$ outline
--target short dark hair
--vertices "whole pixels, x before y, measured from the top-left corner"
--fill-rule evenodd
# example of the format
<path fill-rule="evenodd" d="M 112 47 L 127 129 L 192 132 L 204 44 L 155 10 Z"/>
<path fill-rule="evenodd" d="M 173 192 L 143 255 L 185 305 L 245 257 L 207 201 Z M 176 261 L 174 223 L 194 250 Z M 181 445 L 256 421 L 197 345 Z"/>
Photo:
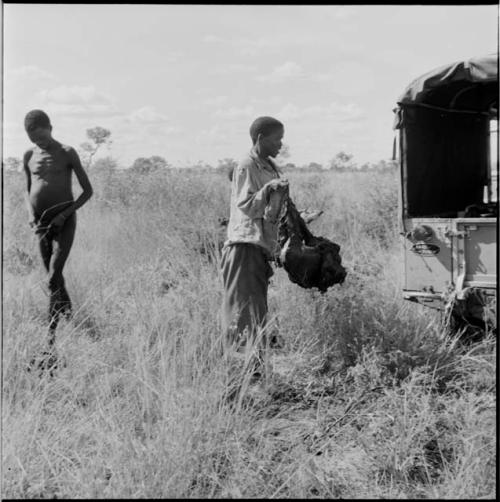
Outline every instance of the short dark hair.
<path fill-rule="evenodd" d="M 261 134 L 264 136 L 268 135 L 277 129 L 284 128 L 284 125 L 278 120 L 272 117 L 268 116 L 263 116 L 254 120 L 250 127 L 250 134 L 253 144 L 255 144 L 257 140 L 258 135 Z"/>
<path fill-rule="evenodd" d="M 32 110 L 26 114 L 24 121 L 25 130 L 28 132 L 40 127 L 47 128 L 51 127 L 50 119 L 44 111 L 36 109 L 38 110 Z"/>

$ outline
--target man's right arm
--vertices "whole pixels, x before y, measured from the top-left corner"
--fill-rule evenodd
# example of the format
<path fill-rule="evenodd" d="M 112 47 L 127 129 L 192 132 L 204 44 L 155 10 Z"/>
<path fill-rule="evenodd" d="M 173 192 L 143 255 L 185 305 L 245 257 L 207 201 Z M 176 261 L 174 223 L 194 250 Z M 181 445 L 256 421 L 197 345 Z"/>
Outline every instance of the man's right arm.
<path fill-rule="evenodd" d="M 270 181 L 259 189 L 257 188 L 259 185 L 254 172 L 252 162 L 248 160 L 243 160 L 232 175 L 236 177 L 236 201 L 237 207 L 245 213 L 249 218 L 263 218 L 266 207 L 269 202 L 269 195 L 270 191 L 282 188 L 284 188 L 288 181 L 277 178 Z"/>
<path fill-rule="evenodd" d="M 31 191 L 31 174 L 28 163 L 33 153 L 32 149 L 25 152 L 23 159 L 23 166 L 26 177 L 27 186 L 27 190 L 26 199 L 29 216 L 29 225 L 33 227 L 36 223 L 36 220 L 29 196 Z"/>

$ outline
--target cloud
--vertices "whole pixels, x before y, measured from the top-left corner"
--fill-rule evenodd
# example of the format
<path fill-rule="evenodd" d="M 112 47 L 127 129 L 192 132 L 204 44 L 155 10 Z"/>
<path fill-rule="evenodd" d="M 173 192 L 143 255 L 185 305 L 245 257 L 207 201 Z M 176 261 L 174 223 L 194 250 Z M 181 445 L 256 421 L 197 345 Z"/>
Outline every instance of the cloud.
<path fill-rule="evenodd" d="M 343 96 L 352 96 L 369 93 L 373 90 L 374 86 L 375 76 L 370 67 L 353 61 L 354 62 L 342 62 L 335 65 L 335 69 L 331 71 L 319 73 L 311 75 L 311 80 L 321 83 L 329 83 L 333 92 Z"/>
<path fill-rule="evenodd" d="M 119 115 L 119 112 L 112 105 L 106 104 L 88 104 L 84 105 L 76 104 L 63 104 L 53 103 L 42 106 L 51 115 L 57 115 L 60 117 L 65 115 L 72 116 L 94 116 L 107 117 L 113 115 Z"/>
<path fill-rule="evenodd" d="M 277 114 L 281 119 L 286 120 L 292 120 L 303 117 L 304 112 L 295 105 L 291 103 L 287 103 Z"/>
<path fill-rule="evenodd" d="M 39 92 L 38 95 L 44 108 L 61 115 L 113 115 L 118 113 L 115 105 L 112 99 L 103 93 L 97 91 L 95 87 L 91 85 L 87 86 L 70 86 L 63 85 L 50 89 L 45 89 Z"/>
<path fill-rule="evenodd" d="M 280 108 L 276 106 L 276 101 L 273 105 L 264 106 L 260 104 L 251 104 L 241 107 L 235 106 L 223 109 L 216 110 L 212 115 L 217 118 L 229 120 L 254 118 L 259 115 L 272 115 L 281 120 L 288 121 L 309 119 L 314 121 L 321 122 L 326 120 L 332 123 L 345 123 L 358 120 L 364 116 L 364 111 L 357 103 L 341 103 L 333 101 L 332 102 L 323 104 L 315 104 L 301 107 L 291 102 L 286 103 Z"/>
<path fill-rule="evenodd" d="M 40 99 L 39 92 L 40 88 L 56 85 L 58 80 L 55 75 L 35 65 L 24 66 L 11 69 L 4 68 L 4 89 L 5 107 L 9 109 L 19 109 L 21 105 L 28 108 L 35 108 L 39 106 Z"/>
<path fill-rule="evenodd" d="M 220 118 L 231 119 L 249 117 L 254 115 L 254 109 L 252 105 L 248 105 L 242 108 L 236 107 L 231 107 L 227 109 L 219 109 L 214 112 L 214 116 Z"/>
<path fill-rule="evenodd" d="M 167 122 L 169 120 L 167 116 L 156 111 L 153 107 L 149 106 L 145 106 L 132 112 L 128 115 L 126 119 L 128 122 L 148 124 L 155 124 Z"/>
<path fill-rule="evenodd" d="M 292 79 L 303 77 L 304 73 L 302 67 L 293 61 L 289 61 L 277 67 L 269 74 L 256 77 L 256 80 L 264 82 L 268 82 L 277 83 L 286 81 Z"/>
<path fill-rule="evenodd" d="M 212 35 L 210 34 L 204 37 L 203 37 L 202 41 L 205 43 L 222 43 L 226 42 L 226 39 L 216 35 Z"/>
<path fill-rule="evenodd" d="M 47 103 L 51 103 L 75 105 L 102 104 L 109 104 L 110 100 L 107 96 L 97 91 L 94 86 L 63 86 L 65 85 L 48 90 L 42 90 L 40 93 L 41 98 Z"/>
<path fill-rule="evenodd" d="M 246 64 L 237 63 L 233 64 L 227 64 L 221 65 L 217 67 L 213 70 L 212 74 L 217 75 L 225 75 L 237 73 L 249 73 L 253 72 L 257 70 L 257 66 Z"/>
<path fill-rule="evenodd" d="M 347 5 L 341 5 L 343 6 L 339 6 L 334 10 L 333 15 L 334 18 L 340 20 L 345 20 L 349 18 L 351 18 L 355 15 L 358 14 L 358 10 L 351 6 Z"/>
<path fill-rule="evenodd" d="M 4 150 L 6 145 L 13 141 L 18 141 L 20 140 L 27 141 L 26 134 L 22 125 L 22 120 L 18 123 L 11 121 L 4 121 L 3 126 L 3 132 Z"/>
<path fill-rule="evenodd" d="M 159 133 L 160 132 L 162 134 L 172 136 L 170 135 L 175 135 L 183 133 L 185 130 L 183 127 L 179 126 L 170 125 L 160 129 Z"/>
<path fill-rule="evenodd" d="M 331 90 L 337 94 L 348 97 L 371 92 L 374 88 L 375 84 L 375 75 L 372 69 L 369 65 L 353 61 L 347 61 L 336 63 L 333 70 L 313 73 L 314 72 L 307 72 L 297 63 L 292 61 L 288 61 L 273 69 L 271 73 L 255 77 L 255 80 L 268 83 L 282 83 L 297 79 L 306 80 L 313 83 L 326 83 L 331 85 Z"/>
<path fill-rule="evenodd" d="M 362 108 L 355 103 L 340 104 L 336 102 L 332 102 L 323 109 L 319 107 L 329 117 L 342 122 L 357 120 L 364 116 L 364 112 Z"/>
<path fill-rule="evenodd" d="M 322 83 L 327 82 L 331 82 L 335 81 L 336 73 L 332 71 L 330 72 L 322 72 L 315 74 L 310 77 L 312 81 L 320 82 Z"/>
<path fill-rule="evenodd" d="M 291 40 L 293 44 L 293 38 L 291 39 L 280 37 L 274 35 L 272 38 L 262 37 L 255 39 L 240 38 L 235 40 L 235 45 L 237 45 L 242 55 L 254 56 L 263 50 L 270 51 L 276 51 L 281 49 L 288 45 Z"/>
<path fill-rule="evenodd" d="M 15 68 L 6 73 L 6 79 L 13 80 L 20 80 L 27 81 L 25 80 L 42 81 L 53 81 L 57 78 L 51 73 L 37 66 L 33 65 L 28 65 L 16 68 Z"/>
<path fill-rule="evenodd" d="M 339 24 L 343 27 L 347 26 L 346 19 L 341 19 L 331 18 L 332 20 L 330 29 L 326 31 L 319 30 L 305 30 L 289 28 L 273 32 L 272 36 L 263 36 L 251 39 L 247 38 L 237 38 L 225 41 L 227 44 L 231 44 L 237 48 L 242 55 L 250 56 L 254 56 L 260 53 L 273 54 L 281 54 L 285 51 L 290 54 L 294 54 L 298 50 L 303 51 L 305 49 L 317 51 L 319 46 L 332 53 L 338 54 L 339 50 L 350 53 L 353 46 L 358 50 L 358 41 L 349 40 L 345 41 L 342 33 L 334 28 L 335 24 Z M 339 16 L 345 15 L 345 18 L 352 17 L 352 13 L 346 13 Z M 303 18 L 300 22 L 304 23 Z"/>
<path fill-rule="evenodd" d="M 161 59 L 162 63 L 173 63 L 177 62 L 182 58 L 184 54 L 180 51 L 173 51 L 162 55 Z"/>
<path fill-rule="evenodd" d="M 292 103 L 287 103 L 276 115 L 284 120 L 290 120 L 310 118 L 316 120 L 322 120 L 329 119 L 330 121 L 343 122 L 355 121 L 364 116 L 364 111 L 360 106 L 354 103 L 341 104 L 336 102 L 332 102 L 324 105 L 313 105 L 301 108 Z"/>
<path fill-rule="evenodd" d="M 278 105 L 278 104 L 283 102 L 283 100 L 282 96 L 278 96 L 276 95 L 272 96 L 268 95 L 263 96 L 265 97 L 252 97 L 249 101 L 254 104 L 259 106 L 260 107 L 264 106 L 269 107 L 269 106 Z"/>
<path fill-rule="evenodd" d="M 213 105 L 218 106 L 223 104 L 227 102 L 228 98 L 228 97 L 224 95 L 219 95 L 221 96 L 210 97 L 203 100 L 203 104 L 211 106 Z"/>
<path fill-rule="evenodd" d="M 202 42 L 208 44 L 222 44 L 235 47 L 244 55 L 255 55 L 259 50 L 268 49 L 276 45 L 275 39 L 269 39 L 261 37 L 255 39 L 251 39 L 239 37 L 227 38 L 216 35 L 210 34 L 202 38 Z"/>
<path fill-rule="evenodd" d="M 223 129 L 220 125 L 216 124 L 210 128 L 201 131 L 196 138 L 196 143 L 199 144 L 222 145 L 228 144 L 229 140 L 226 127 Z"/>
<path fill-rule="evenodd" d="M 271 36 L 259 36 L 254 38 L 242 37 L 225 37 L 211 34 L 204 37 L 202 41 L 207 44 L 218 44 L 232 47 L 244 56 L 255 56 L 263 52 L 277 54 L 284 50 L 291 51 L 298 49 L 310 48 L 314 50 L 318 47 L 329 47 L 338 54 L 340 48 L 343 52 L 351 53 L 353 48 L 359 52 L 359 40 L 355 41 L 351 40 L 346 41 L 342 33 L 346 28 L 352 30 L 354 25 L 351 20 L 359 12 L 349 6 L 340 6 L 336 11 L 330 9 L 324 10 L 324 17 L 333 27 L 327 31 L 315 30 L 279 29 L 273 32 Z M 299 21 L 304 22 L 303 16 Z"/>

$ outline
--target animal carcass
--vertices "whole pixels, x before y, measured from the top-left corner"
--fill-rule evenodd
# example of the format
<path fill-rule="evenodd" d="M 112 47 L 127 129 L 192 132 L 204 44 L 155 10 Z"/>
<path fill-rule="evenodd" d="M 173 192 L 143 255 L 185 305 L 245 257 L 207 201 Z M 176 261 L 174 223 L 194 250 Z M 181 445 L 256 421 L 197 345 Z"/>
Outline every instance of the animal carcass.
<path fill-rule="evenodd" d="M 339 253 L 340 246 L 326 238 L 314 236 L 309 230 L 299 212 L 289 197 L 285 202 L 285 210 L 278 227 L 278 243 L 279 251 L 276 257 L 277 264 L 284 267 L 291 281 L 304 288 L 317 288 L 324 293 L 332 285 L 342 283 L 347 273 L 344 267 Z"/>

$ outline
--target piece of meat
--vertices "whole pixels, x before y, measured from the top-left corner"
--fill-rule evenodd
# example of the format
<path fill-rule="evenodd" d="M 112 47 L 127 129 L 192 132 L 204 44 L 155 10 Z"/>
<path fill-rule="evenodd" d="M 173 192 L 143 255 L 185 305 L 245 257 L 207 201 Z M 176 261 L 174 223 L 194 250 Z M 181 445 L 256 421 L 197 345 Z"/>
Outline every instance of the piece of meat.
<path fill-rule="evenodd" d="M 304 288 L 317 288 L 324 293 L 330 286 L 344 282 L 347 273 L 342 264 L 340 253 L 340 246 L 326 238 L 314 236 L 309 230 L 299 212 L 289 198 L 285 203 L 286 211 L 279 224 L 278 231 L 279 254 L 276 258 L 278 264 L 284 267 L 291 281 Z"/>
<path fill-rule="evenodd" d="M 314 221 L 318 218 L 323 214 L 322 210 L 318 211 L 314 211 L 304 210 L 299 213 L 302 218 L 306 224 L 308 224 Z"/>

